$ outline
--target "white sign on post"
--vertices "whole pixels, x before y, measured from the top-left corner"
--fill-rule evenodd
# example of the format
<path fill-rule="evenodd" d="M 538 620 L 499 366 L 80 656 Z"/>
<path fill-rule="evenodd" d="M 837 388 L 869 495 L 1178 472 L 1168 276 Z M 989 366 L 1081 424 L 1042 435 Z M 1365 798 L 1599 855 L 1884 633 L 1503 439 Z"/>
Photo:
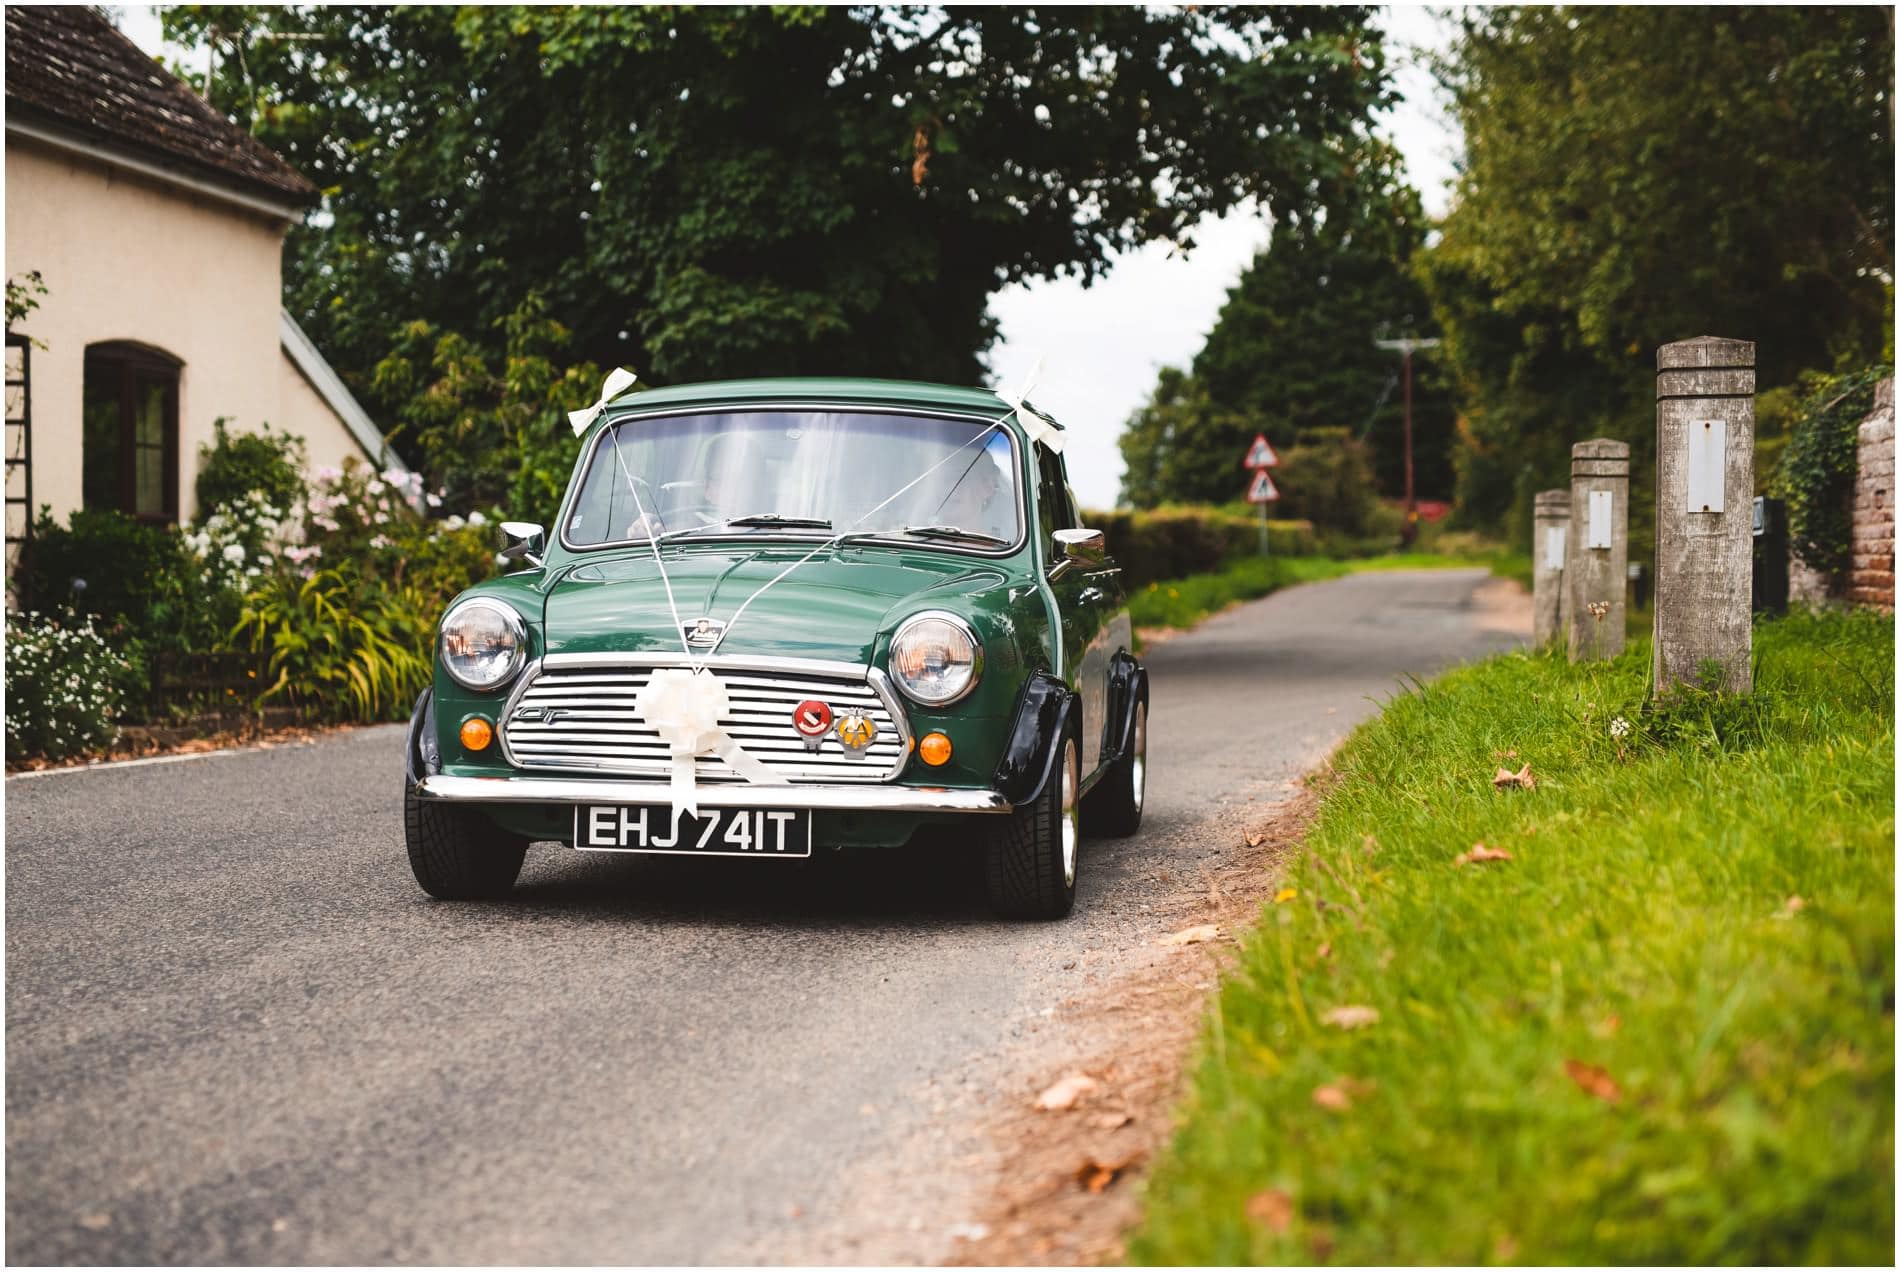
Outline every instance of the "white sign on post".
<path fill-rule="evenodd" d="M 1718 419 L 1692 421 L 1686 430 L 1687 454 L 1686 511 L 1691 514 L 1722 514 L 1725 510 L 1726 421 Z"/>
<path fill-rule="evenodd" d="M 1279 493 L 1265 469 L 1259 469 L 1254 474 L 1247 496 L 1247 502 L 1251 504 L 1265 504 L 1279 499 Z"/>
<path fill-rule="evenodd" d="M 1259 469 L 1278 466 L 1279 459 L 1264 434 L 1260 432 L 1253 440 L 1242 466 L 1251 469 Z"/>
<path fill-rule="evenodd" d="M 1612 492 L 1599 490 L 1589 492 L 1588 518 L 1586 548 L 1607 550 L 1612 547 Z"/>
<path fill-rule="evenodd" d="M 1548 526 L 1545 532 L 1545 565 L 1547 569 L 1562 570 L 1565 562 L 1565 550 L 1567 534 L 1567 526 Z"/>

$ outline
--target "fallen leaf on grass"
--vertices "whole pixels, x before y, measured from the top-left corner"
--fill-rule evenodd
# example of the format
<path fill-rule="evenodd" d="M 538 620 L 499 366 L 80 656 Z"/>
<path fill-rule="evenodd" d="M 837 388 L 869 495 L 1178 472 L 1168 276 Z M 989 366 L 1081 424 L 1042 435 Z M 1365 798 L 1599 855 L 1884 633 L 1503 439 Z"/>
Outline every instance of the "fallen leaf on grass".
<path fill-rule="evenodd" d="M 1574 1059 L 1565 1060 L 1564 1068 L 1567 1074 L 1578 1087 L 1591 1096 L 1608 1103 L 1617 1104 L 1622 1096 L 1621 1088 L 1606 1069 Z"/>
<path fill-rule="evenodd" d="M 1481 842 L 1474 844 L 1471 850 L 1460 854 L 1453 861 L 1454 866 L 1462 866 L 1468 863 L 1479 863 L 1495 861 L 1508 861 L 1513 859 L 1511 854 L 1506 850 L 1489 848 Z"/>
<path fill-rule="evenodd" d="M 1362 843 L 1362 852 L 1367 855 L 1373 855 L 1378 851 L 1379 845 L 1376 837 L 1369 833 L 1364 835 Z"/>
<path fill-rule="evenodd" d="M 1263 1224 L 1276 1233 L 1284 1233 L 1290 1228 L 1294 1213 L 1294 1203 L 1290 1194 L 1278 1189 L 1267 1189 L 1253 1196 L 1247 1203 L 1246 1212 L 1248 1218 Z"/>
<path fill-rule="evenodd" d="M 1321 961 L 1330 959 L 1332 952 L 1332 948 L 1330 942 L 1324 942 L 1317 948 L 1316 954 Z"/>
<path fill-rule="evenodd" d="M 1138 1152 L 1110 1162 L 1102 1162 L 1091 1156 L 1085 1160 L 1075 1173 L 1076 1182 L 1089 1193 L 1098 1194 L 1102 1192 L 1130 1167 L 1140 1160 L 1141 1154 Z"/>
<path fill-rule="evenodd" d="M 1507 769 L 1499 768 L 1493 779 L 1493 786 L 1500 789 L 1514 788 L 1535 789 L 1536 781 L 1532 774 L 1531 764 L 1527 762 L 1518 772 L 1513 773 Z"/>
<path fill-rule="evenodd" d="M 1297 889 L 1290 887 L 1286 887 L 1279 890 L 1274 897 L 1275 904 L 1281 904 L 1297 898 L 1298 893 Z"/>
<path fill-rule="evenodd" d="M 1218 925 L 1204 924 L 1185 928 L 1160 939 L 1158 944 L 1165 946 L 1183 946 L 1214 941 L 1219 935 Z"/>
<path fill-rule="evenodd" d="M 1513 749 L 1496 750 L 1492 753 L 1495 759 L 1508 759 L 1517 758 L 1517 752 Z"/>
<path fill-rule="evenodd" d="M 1040 1094 L 1035 1101 L 1035 1108 L 1044 1111 L 1065 1111 L 1073 1107 L 1085 1096 L 1097 1090 L 1100 1086 L 1094 1079 L 1086 1074 L 1078 1072 L 1065 1076 Z"/>
<path fill-rule="evenodd" d="M 1321 1017 L 1323 1023 L 1340 1029 L 1351 1030 L 1369 1027 L 1379 1020 L 1380 1014 L 1376 1008 L 1364 1005 L 1344 1005 L 1327 1010 Z"/>
<path fill-rule="evenodd" d="M 1773 917 L 1779 919 L 1787 919 L 1807 908 L 1808 903 L 1798 895 L 1791 895 Z"/>
<path fill-rule="evenodd" d="M 1613 1013 L 1604 1017 L 1597 1025 L 1592 1028 L 1592 1033 L 1599 1038 L 1607 1038 L 1615 1035 L 1620 1029 L 1620 1016 Z"/>

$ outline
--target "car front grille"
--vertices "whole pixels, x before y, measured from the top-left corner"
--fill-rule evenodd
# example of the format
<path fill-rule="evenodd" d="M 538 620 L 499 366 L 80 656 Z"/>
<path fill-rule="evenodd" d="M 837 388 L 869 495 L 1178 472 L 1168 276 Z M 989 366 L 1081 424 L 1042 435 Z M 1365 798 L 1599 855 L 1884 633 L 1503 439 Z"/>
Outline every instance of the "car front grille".
<path fill-rule="evenodd" d="M 852 664 L 714 659 L 707 665 L 725 686 L 731 711 L 719 724 L 742 748 L 788 784 L 875 784 L 896 778 L 910 750 L 907 724 L 886 682 L 866 668 Z M 655 669 L 683 664 L 679 659 L 601 661 L 556 654 L 528 669 L 504 712 L 500 732 L 504 757 L 521 769 L 667 777 L 671 768 L 666 744 L 639 715 L 634 703 Z M 833 727 L 814 753 L 791 728 L 794 706 L 808 698 L 828 702 L 836 719 L 855 713 L 869 718 L 878 730 L 871 746 L 855 758 L 844 749 Z M 722 757 L 702 756 L 696 761 L 696 780 L 703 782 L 742 781 Z"/>

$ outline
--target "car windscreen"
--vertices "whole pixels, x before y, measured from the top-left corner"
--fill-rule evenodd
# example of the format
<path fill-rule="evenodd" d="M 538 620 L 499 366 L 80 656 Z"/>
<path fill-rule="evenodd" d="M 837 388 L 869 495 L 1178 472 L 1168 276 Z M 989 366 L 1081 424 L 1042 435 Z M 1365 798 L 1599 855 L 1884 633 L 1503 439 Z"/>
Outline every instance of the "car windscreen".
<path fill-rule="evenodd" d="M 759 409 L 629 418 L 601 431 L 562 529 L 570 547 L 598 546 L 690 531 L 810 535 L 875 533 L 949 527 L 1008 546 L 1022 536 L 1014 441 L 1006 430 L 986 421 L 889 412 L 812 409 Z"/>

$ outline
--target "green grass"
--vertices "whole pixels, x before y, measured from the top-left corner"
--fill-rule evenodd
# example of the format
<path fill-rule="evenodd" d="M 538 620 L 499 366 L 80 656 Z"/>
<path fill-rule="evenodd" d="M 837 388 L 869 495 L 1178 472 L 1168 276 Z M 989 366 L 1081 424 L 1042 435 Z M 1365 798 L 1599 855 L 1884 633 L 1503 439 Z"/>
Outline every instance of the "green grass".
<path fill-rule="evenodd" d="M 1243 557 L 1232 560 L 1219 571 L 1154 583 L 1137 590 L 1130 598 L 1131 620 L 1136 627 L 1185 629 L 1234 604 L 1263 596 L 1283 587 L 1366 571 L 1404 569 L 1489 567 L 1490 559 L 1425 552 L 1410 552 L 1346 560 L 1317 557 Z"/>
<path fill-rule="evenodd" d="M 1556 655 L 1506 654 L 1402 694 L 1349 742 L 1306 846 L 1289 865 L 1288 897 L 1247 936 L 1206 1029 L 1177 1137 L 1156 1167 L 1130 1257 L 1141 1263 L 1892 1263 L 1893 1252 L 1894 732 L 1892 619 L 1795 616 L 1757 628 L 1757 693 L 1743 700 L 1684 693 L 1670 708 L 1646 711 L 1647 642 L 1612 663 L 1572 667 Z M 1619 1098 L 1592 1096 L 1566 1069 L 1571 1060 L 1607 1071 Z M 1377 1023 L 1352 1031 L 1326 1024 L 1327 1012 L 1347 1004 L 1377 1009 Z M 1494 790 L 1495 768 L 1530 762 L 1536 790 Z M 1453 857 L 1479 842 L 1511 852 L 1513 861 L 1454 866 Z M 1326 1085 L 1346 1093 L 1348 1108 L 1322 1108 L 1313 1092 Z"/>

